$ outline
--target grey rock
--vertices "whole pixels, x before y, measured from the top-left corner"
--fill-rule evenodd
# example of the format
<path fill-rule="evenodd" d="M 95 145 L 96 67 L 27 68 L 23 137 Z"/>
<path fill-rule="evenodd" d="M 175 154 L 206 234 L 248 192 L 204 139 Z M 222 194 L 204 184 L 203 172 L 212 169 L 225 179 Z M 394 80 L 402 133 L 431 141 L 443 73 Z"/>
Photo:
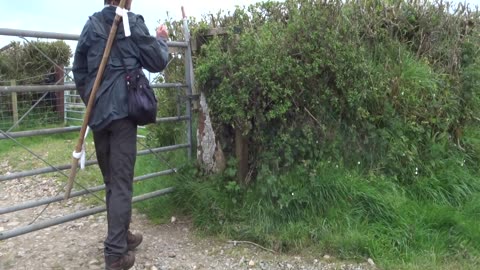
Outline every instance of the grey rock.
<path fill-rule="evenodd" d="M 96 259 L 89 261 L 89 263 L 87 264 L 92 265 L 100 265 L 100 262 L 97 260 Z"/>

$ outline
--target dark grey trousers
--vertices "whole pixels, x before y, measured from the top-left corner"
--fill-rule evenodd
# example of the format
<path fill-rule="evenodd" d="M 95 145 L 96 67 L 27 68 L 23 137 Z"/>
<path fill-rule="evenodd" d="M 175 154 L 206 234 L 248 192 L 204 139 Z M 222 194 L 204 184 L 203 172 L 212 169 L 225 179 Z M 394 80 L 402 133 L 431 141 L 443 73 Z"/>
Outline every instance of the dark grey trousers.
<path fill-rule="evenodd" d="M 107 237 L 104 243 L 105 248 L 104 252 L 106 256 L 114 256 L 119 257 L 127 253 L 127 233 L 131 218 L 133 183 L 134 169 L 136 158 L 136 142 L 137 126 L 130 120 L 126 118 L 114 121 L 101 130 L 93 132 L 97 158 L 104 180 L 106 187 L 106 202 L 108 226 L 108 232 Z"/>

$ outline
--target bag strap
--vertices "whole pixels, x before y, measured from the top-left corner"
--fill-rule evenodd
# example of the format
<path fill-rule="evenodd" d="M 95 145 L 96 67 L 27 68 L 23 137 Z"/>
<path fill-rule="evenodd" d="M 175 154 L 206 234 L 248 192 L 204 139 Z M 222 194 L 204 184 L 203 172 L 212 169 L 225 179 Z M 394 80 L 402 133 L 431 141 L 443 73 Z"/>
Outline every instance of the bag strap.
<path fill-rule="evenodd" d="M 122 52 L 119 48 L 116 47 L 117 50 L 119 51 L 120 57 L 121 62 L 124 68 L 125 73 L 128 74 L 128 70 L 125 63 L 124 56 Z M 114 41 L 115 43 L 116 38 L 116 36 Z"/>
<path fill-rule="evenodd" d="M 120 56 L 120 59 L 126 75 L 128 75 L 128 70 L 125 63 L 124 56 L 121 50 L 116 46 L 115 41 L 117 41 L 117 36 L 116 34 L 113 42 L 112 45 L 112 50 L 115 49 L 119 52 Z M 103 12 L 101 12 L 101 17 L 100 19 L 102 24 L 105 28 L 107 31 L 108 29 L 107 34 L 110 30 L 111 26 L 109 26 L 106 22 Z"/>

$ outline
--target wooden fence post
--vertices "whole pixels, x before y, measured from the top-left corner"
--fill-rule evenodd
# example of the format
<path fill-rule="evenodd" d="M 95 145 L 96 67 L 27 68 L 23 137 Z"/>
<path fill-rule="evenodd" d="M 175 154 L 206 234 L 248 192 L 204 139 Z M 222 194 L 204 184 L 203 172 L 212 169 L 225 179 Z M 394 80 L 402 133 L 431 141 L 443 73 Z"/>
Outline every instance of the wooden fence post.
<path fill-rule="evenodd" d="M 56 108 L 55 109 L 58 115 L 58 116 L 61 120 L 65 120 L 65 108 L 64 91 L 58 91 L 60 92 L 55 92 L 55 104 Z M 56 81 L 58 85 L 64 85 L 64 80 L 63 82 L 64 74 L 65 70 L 57 66 L 55 68 L 55 81 Z"/>
<path fill-rule="evenodd" d="M 16 92 L 12 92 L 12 109 L 13 123 L 11 124 L 16 124 L 14 123 L 18 122 L 18 105 L 17 94 Z M 15 86 L 16 85 L 16 81 L 15 80 L 11 80 L 11 86 Z"/>
<path fill-rule="evenodd" d="M 243 130 L 241 126 L 235 126 L 235 154 L 238 163 L 237 172 L 238 179 L 240 183 L 247 184 L 250 182 L 249 176 L 249 163 L 248 165 L 249 157 L 249 142 L 248 137 L 243 134 Z"/>

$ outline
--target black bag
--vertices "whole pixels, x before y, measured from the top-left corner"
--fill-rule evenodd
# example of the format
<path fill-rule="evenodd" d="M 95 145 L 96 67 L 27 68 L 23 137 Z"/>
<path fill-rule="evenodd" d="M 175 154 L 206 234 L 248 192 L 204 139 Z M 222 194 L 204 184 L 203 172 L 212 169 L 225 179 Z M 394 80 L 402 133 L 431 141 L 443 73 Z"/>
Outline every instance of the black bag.
<path fill-rule="evenodd" d="M 126 79 L 128 94 L 128 117 L 132 120 L 138 125 L 144 125 L 156 122 L 157 108 L 157 100 L 154 93 L 152 88 L 150 87 L 149 82 L 145 75 L 141 69 L 136 69 L 130 72 L 127 72 Z M 124 65 L 124 66 L 126 70 L 126 66 Z"/>
<path fill-rule="evenodd" d="M 144 125 L 154 123 L 156 122 L 157 108 L 157 100 L 148 80 L 140 67 L 128 72 L 121 50 L 118 50 L 121 56 L 120 58 L 125 71 L 125 81 L 127 86 L 128 96 L 128 117 L 138 125 Z"/>

